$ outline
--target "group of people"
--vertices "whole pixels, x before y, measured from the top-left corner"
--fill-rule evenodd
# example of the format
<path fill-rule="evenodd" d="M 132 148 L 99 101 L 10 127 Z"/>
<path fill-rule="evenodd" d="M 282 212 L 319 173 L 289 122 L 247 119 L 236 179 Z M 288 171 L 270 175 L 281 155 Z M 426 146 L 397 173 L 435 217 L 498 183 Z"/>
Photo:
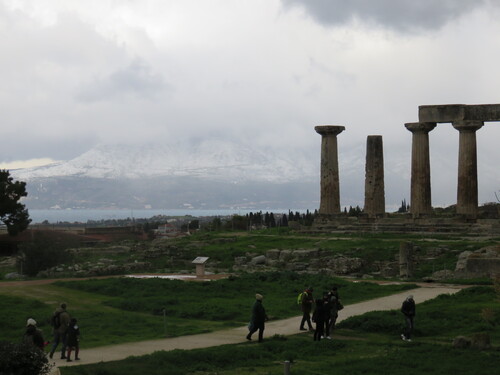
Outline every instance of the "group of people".
<path fill-rule="evenodd" d="M 49 358 L 52 359 L 55 352 L 60 342 L 61 344 L 61 358 L 71 363 L 71 354 L 74 350 L 74 359 L 79 361 L 79 349 L 80 331 L 75 318 L 71 318 L 66 309 L 67 305 L 63 302 L 54 312 L 51 318 L 51 324 L 53 328 L 53 340 L 50 352 L 49 353 Z M 32 318 L 27 319 L 26 329 L 23 338 L 24 343 L 33 346 L 42 350 L 50 343 L 44 340 L 42 332 L 37 326 L 37 322 Z"/>
<path fill-rule="evenodd" d="M 313 288 L 309 287 L 302 293 L 298 296 L 298 301 L 301 305 L 301 309 L 303 314 L 299 329 L 302 330 L 308 330 L 303 326 L 307 323 L 309 330 L 314 332 L 313 341 L 319 341 L 324 338 L 331 339 L 330 335 L 334 328 L 338 317 L 338 313 L 343 307 L 340 301 L 337 287 L 333 286 L 328 292 L 323 293 L 323 297 L 314 300 L 313 295 Z M 312 316 L 312 322 L 316 324 L 316 328 L 313 329 L 311 321 L 311 313 L 313 310 L 313 303 L 315 306 Z"/>
<path fill-rule="evenodd" d="M 301 330 L 307 330 L 304 325 L 307 324 L 309 331 L 314 331 L 313 340 L 318 341 L 324 338 L 331 339 L 330 335 L 333 331 L 338 316 L 338 312 L 343 308 L 336 285 L 331 287 L 330 291 L 323 293 L 323 298 L 313 299 L 313 287 L 308 287 L 304 292 L 299 295 L 298 300 L 303 314 L 299 328 Z M 248 328 L 250 333 L 246 336 L 247 340 L 252 340 L 252 335 L 258 331 L 258 341 L 262 343 L 265 323 L 268 319 L 265 309 L 262 302 L 264 297 L 260 294 L 255 294 L 255 302 L 252 309 L 252 314 Z M 414 328 L 415 302 L 412 295 L 409 295 L 402 304 L 401 311 L 405 317 L 405 330 L 401 337 L 404 341 L 412 341 L 411 338 Z M 312 323 L 317 324 L 314 330 Z M 313 314 L 311 323 L 311 311 Z M 315 307 L 313 312 L 313 303 Z"/>

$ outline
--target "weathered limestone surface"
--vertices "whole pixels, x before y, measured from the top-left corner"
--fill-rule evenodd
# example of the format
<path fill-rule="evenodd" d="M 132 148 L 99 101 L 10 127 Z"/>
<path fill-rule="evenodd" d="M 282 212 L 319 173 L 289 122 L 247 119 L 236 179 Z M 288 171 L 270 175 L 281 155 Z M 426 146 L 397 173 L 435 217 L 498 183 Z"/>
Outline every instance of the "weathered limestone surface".
<path fill-rule="evenodd" d="M 428 215 L 432 213 L 431 192 L 430 162 L 429 141 L 429 137 L 428 133 L 436 127 L 436 122 L 419 122 L 415 123 L 406 123 L 405 126 L 412 134 L 412 150 L 411 173 L 411 194 L 410 211 L 415 218 L 422 215 Z"/>
<path fill-rule="evenodd" d="M 484 123 L 481 121 L 455 121 L 452 126 L 459 131 L 459 150 L 458 173 L 457 198 L 457 214 L 461 214 L 471 218 L 476 218 L 478 211 L 478 193 L 477 170 L 477 158 L 476 131 L 482 127 Z"/>
<path fill-rule="evenodd" d="M 462 252 L 459 256 L 454 273 L 456 277 L 492 277 L 497 274 L 500 274 L 500 246 L 491 246 L 473 252 L 469 251 Z"/>
<path fill-rule="evenodd" d="M 425 105 L 419 106 L 419 122 L 430 122 L 443 123 L 459 121 L 500 121 L 500 104 L 486 104 L 476 105 L 454 104 L 449 104 L 445 105 Z"/>
<path fill-rule="evenodd" d="M 372 135 L 367 137 L 366 163 L 365 166 L 365 200 L 364 209 L 365 213 L 371 218 L 382 216 L 385 214 L 385 198 L 384 175 L 383 144 L 382 136 L 378 135 Z"/>
<path fill-rule="evenodd" d="M 325 126 L 315 126 L 315 131 L 322 136 L 321 155 L 320 206 L 319 213 L 325 215 L 334 215 L 340 213 L 340 198 L 339 177 L 338 156 L 337 135 L 346 129 L 344 126 L 323 125 Z"/>

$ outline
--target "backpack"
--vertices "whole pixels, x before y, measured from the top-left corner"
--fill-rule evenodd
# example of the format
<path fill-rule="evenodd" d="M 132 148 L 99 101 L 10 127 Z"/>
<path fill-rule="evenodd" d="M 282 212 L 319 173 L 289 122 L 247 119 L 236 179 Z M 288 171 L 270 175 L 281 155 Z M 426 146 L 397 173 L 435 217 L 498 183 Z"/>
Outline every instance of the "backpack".
<path fill-rule="evenodd" d="M 297 303 L 298 305 L 302 304 L 303 299 L 304 295 L 304 292 L 302 292 L 298 295 L 297 299 Z"/>
<path fill-rule="evenodd" d="M 51 318 L 51 325 L 56 329 L 57 329 L 61 326 L 61 322 L 60 317 L 61 312 L 55 312 Z"/>

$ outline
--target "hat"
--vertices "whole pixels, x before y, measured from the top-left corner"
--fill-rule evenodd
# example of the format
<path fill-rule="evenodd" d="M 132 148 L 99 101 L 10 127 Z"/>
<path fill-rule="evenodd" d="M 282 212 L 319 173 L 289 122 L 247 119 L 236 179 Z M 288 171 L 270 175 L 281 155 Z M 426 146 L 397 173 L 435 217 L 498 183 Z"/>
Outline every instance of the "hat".
<path fill-rule="evenodd" d="M 37 323 L 33 318 L 29 318 L 27 321 L 26 326 L 36 326 L 37 324 Z"/>
<path fill-rule="evenodd" d="M 413 299 L 413 295 L 410 295 L 406 298 L 409 299 Z"/>
<path fill-rule="evenodd" d="M 257 293 L 255 296 L 256 300 L 260 300 L 260 302 L 263 298 L 263 296 L 262 295 Z"/>
<path fill-rule="evenodd" d="M 60 307 L 63 309 L 66 309 L 67 306 L 66 303 L 61 303 Z"/>

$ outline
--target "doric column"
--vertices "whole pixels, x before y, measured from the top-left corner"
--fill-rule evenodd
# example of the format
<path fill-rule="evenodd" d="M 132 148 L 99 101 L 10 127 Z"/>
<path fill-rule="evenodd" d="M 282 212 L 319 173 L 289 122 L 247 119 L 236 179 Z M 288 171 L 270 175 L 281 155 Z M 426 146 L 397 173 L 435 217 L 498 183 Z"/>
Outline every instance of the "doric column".
<path fill-rule="evenodd" d="M 364 213 L 371 218 L 385 215 L 385 200 L 384 177 L 383 145 L 382 136 L 378 135 L 371 135 L 367 137 L 366 161 L 365 168 L 365 196 Z"/>
<path fill-rule="evenodd" d="M 485 124 L 481 121 L 453 121 L 453 127 L 459 131 L 459 148 L 458 171 L 457 202 L 457 214 L 462 214 L 474 219 L 477 217 L 478 207 L 478 193 L 477 170 L 477 159 L 476 136 L 476 131 Z"/>
<path fill-rule="evenodd" d="M 339 177 L 338 158 L 337 135 L 346 129 L 344 126 L 334 126 L 326 125 L 324 126 L 316 126 L 314 130 L 322 136 L 321 155 L 320 204 L 319 213 L 325 215 L 334 215 L 340 213 L 340 200 Z"/>
<path fill-rule="evenodd" d="M 431 192 L 430 167 L 429 140 L 428 133 L 435 128 L 436 123 L 432 122 L 418 122 L 414 123 L 406 123 L 405 126 L 412 134 L 412 150 L 411 173 L 411 195 L 410 210 L 414 218 L 423 215 L 428 215 L 432 213 Z"/>

